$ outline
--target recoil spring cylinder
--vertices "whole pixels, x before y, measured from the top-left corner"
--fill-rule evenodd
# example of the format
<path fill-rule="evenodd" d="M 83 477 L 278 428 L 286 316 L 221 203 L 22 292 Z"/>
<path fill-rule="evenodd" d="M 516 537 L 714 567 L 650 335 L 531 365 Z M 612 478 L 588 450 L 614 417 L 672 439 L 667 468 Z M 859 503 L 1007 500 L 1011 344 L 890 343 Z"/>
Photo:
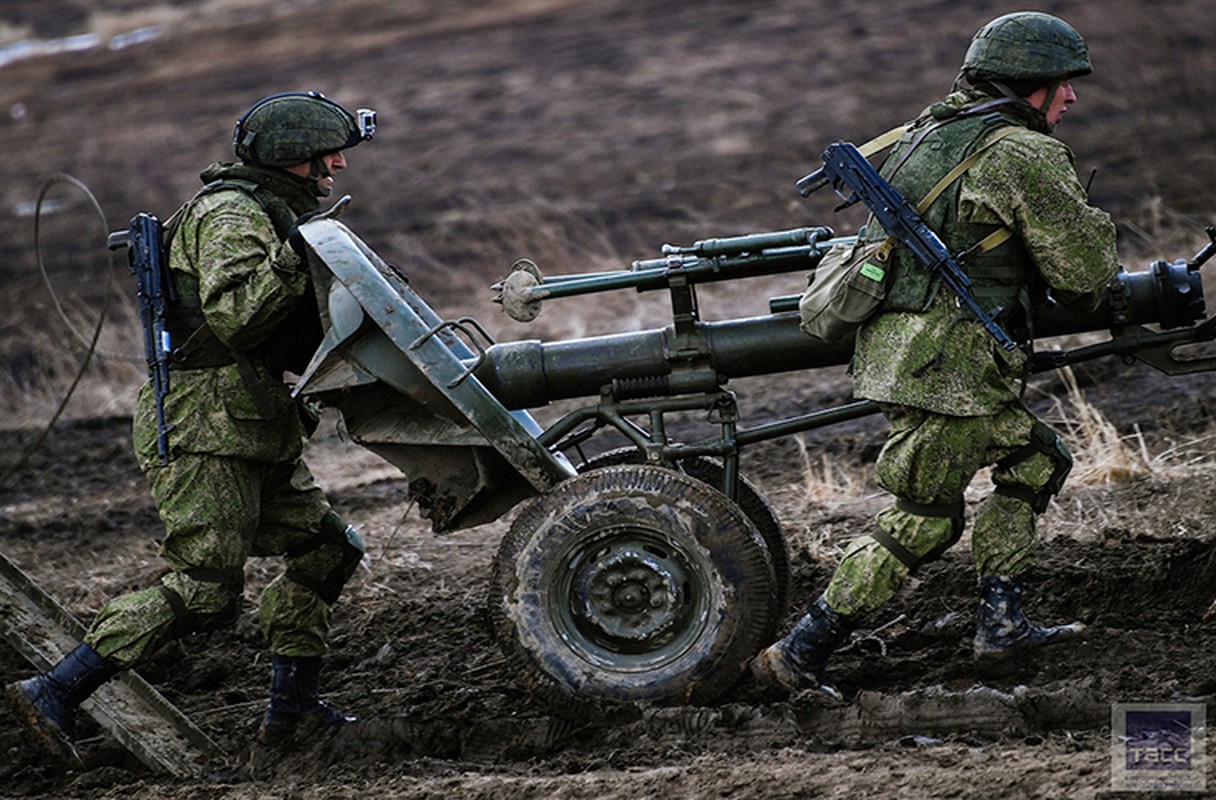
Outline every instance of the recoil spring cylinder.
<path fill-rule="evenodd" d="M 671 385 L 670 376 L 664 375 L 618 378 L 612 380 L 612 388 L 613 396 L 618 400 L 629 400 L 665 396 L 671 393 Z"/>

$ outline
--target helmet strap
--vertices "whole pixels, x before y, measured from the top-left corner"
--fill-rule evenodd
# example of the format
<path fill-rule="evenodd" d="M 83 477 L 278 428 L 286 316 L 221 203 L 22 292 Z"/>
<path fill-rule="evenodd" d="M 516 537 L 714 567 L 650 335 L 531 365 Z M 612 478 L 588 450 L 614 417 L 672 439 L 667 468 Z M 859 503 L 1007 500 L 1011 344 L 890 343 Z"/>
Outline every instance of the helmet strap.
<path fill-rule="evenodd" d="M 309 178 L 313 185 L 315 193 L 319 196 L 324 197 L 330 195 L 330 190 L 322 185 L 321 181 L 325 178 L 333 176 L 325 162 L 323 156 L 314 156 L 310 161 L 310 167 Z"/>
<path fill-rule="evenodd" d="M 994 79 L 986 79 L 974 81 L 969 78 L 965 81 L 974 88 L 987 94 L 1008 98 L 1021 108 L 1028 118 L 1027 123 L 1032 130 L 1049 134 L 1053 133 L 1054 127 L 1047 122 L 1046 113 L 1062 81 L 1057 80 L 1047 84 L 1049 88 L 1045 102 L 1041 107 L 1037 107 L 1026 101 L 1025 97 L 1005 83 Z"/>
<path fill-rule="evenodd" d="M 1057 79 L 1046 84 L 1047 90 L 1044 99 L 1040 105 L 1035 109 L 1036 113 L 1034 119 L 1036 127 L 1041 127 L 1042 132 L 1053 134 L 1055 126 L 1048 121 L 1047 114 L 1053 104 L 1063 82 L 1062 80 Z"/>
<path fill-rule="evenodd" d="M 1059 79 L 1046 84 L 1048 90 L 1042 103 L 1038 108 L 1045 116 L 1052 105 L 1062 83 Z"/>
<path fill-rule="evenodd" d="M 986 81 L 993 86 L 1002 96 L 1010 98 L 1020 98 L 1019 94 L 1006 84 L 1002 82 L 994 80 Z"/>

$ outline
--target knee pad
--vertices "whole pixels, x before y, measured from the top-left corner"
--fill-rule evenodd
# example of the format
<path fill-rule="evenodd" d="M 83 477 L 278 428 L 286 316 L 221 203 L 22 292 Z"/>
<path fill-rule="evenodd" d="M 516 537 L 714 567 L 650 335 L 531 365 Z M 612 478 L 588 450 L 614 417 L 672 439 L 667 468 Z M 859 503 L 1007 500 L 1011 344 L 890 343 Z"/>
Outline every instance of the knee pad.
<path fill-rule="evenodd" d="M 948 539 L 920 557 L 916 555 L 882 529 L 876 528 L 870 535 L 907 568 L 911 575 L 922 565 L 934 561 L 942 557 L 948 549 L 958 542 L 965 528 L 965 518 L 963 512 L 963 502 L 961 498 L 955 502 L 932 505 L 921 504 L 903 499 L 896 499 L 895 507 L 904 513 L 920 517 L 946 519 L 950 521 L 951 533 Z"/>
<path fill-rule="evenodd" d="M 163 582 L 156 587 L 169 606 L 174 616 L 172 631 L 175 638 L 224 629 L 235 623 L 240 612 L 244 581 L 243 571 L 230 572 L 217 569 L 195 568 L 178 573 L 194 582 L 214 586 L 209 591 L 226 598 L 225 604 L 217 610 L 211 611 L 191 610 L 177 591 Z"/>
<path fill-rule="evenodd" d="M 298 557 L 327 546 L 337 549 L 337 559 L 332 568 L 321 577 L 294 567 L 288 569 L 286 573 L 287 578 L 313 591 L 328 605 L 333 605 L 345 584 L 353 573 L 365 553 L 364 543 L 355 528 L 345 523 L 337 513 L 330 509 L 322 519 L 317 534 L 311 539 L 288 553 L 288 557 Z"/>
<path fill-rule="evenodd" d="M 1044 512 L 1050 503 L 1051 498 L 1060 492 L 1074 463 L 1072 455 L 1060 436 L 1048 426 L 1036 419 L 1030 434 L 1030 442 L 996 463 L 997 468 L 1002 471 L 1008 471 L 1037 455 L 1045 456 L 1052 465 L 1052 472 L 1039 488 L 998 483 L 994 492 L 1022 500 L 1032 507 L 1036 514 Z"/>

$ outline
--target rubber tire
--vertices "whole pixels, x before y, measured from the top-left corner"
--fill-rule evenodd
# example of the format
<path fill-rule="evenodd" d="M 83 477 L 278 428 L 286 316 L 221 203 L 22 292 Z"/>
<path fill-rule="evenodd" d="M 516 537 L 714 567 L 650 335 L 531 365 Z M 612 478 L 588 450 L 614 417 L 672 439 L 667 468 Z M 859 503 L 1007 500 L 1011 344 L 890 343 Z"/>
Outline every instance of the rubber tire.
<path fill-rule="evenodd" d="M 779 521 L 771 506 L 755 486 L 744 477 L 740 475 L 736 502 L 756 527 L 768 547 L 775 574 L 778 618 L 787 610 L 791 578 L 791 565 L 788 544 Z M 719 463 L 708 457 L 700 456 L 676 462 L 674 468 L 708 484 L 719 491 L 723 489 L 724 470 Z M 625 447 L 608 451 L 588 459 L 577 467 L 580 472 L 607 466 L 644 463 L 645 455 L 635 447 Z"/>
<path fill-rule="evenodd" d="M 737 505 L 705 483 L 670 469 L 648 465 L 625 465 L 599 469 L 571 478 L 531 501 L 515 519 L 495 558 L 488 609 L 496 636 L 522 682 L 560 713 L 575 716 L 638 704 L 706 704 L 717 698 L 740 678 L 752 656 L 767 644 L 776 618 L 774 575 L 768 549 L 755 527 Z M 625 562 L 639 553 L 680 577 L 680 601 L 653 616 L 671 624 L 656 628 L 664 634 L 640 643 L 606 634 L 600 626 L 615 625 L 618 614 L 591 609 L 594 592 L 578 591 L 581 585 L 612 586 L 613 570 L 601 566 L 615 558 Z M 620 571 L 638 575 L 637 563 Z"/>

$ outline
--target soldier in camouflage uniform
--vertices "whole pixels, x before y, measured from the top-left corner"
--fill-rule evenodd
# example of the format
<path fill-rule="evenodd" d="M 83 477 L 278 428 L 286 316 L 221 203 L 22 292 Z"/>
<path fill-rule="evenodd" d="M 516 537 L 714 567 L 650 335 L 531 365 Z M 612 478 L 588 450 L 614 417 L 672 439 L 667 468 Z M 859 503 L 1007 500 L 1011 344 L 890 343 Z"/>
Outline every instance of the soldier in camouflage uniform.
<path fill-rule="evenodd" d="M 987 252 L 974 250 L 962 260 L 977 301 L 1025 347 L 1007 353 L 945 287 L 902 246 L 895 247 L 885 268 L 893 271 L 885 304 L 858 332 L 853 368 L 856 396 L 877 402 L 892 427 L 876 466 L 877 481 L 896 501 L 877 516 L 872 533 L 850 543 L 827 589 L 788 635 L 756 656 L 751 670 L 763 682 L 792 690 L 820 686 L 828 656 L 848 637 L 858 617 L 884 605 L 919 565 L 938 557 L 959 538 L 964 528 L 964 491 L 979 470 L 990 465 L 995 489 L 975 510 L 971 548 L 979 579 L 979 610 L 973 653 L 980 662 L 999 661 L 1019 651 L 1070 638 L 1084 631 L 1081 623 L 1047 628 L 1027 620 L 1021 607 L 1021 576 L 1033 564 L 1037 518 L 1060 487 L 1073 461 L 1060 437 L 1028 411 L 1020 400 L 1029 361 L 1031 306 L 1048 292 L 1057 302 L 1094 302 L 1118 270 L 1114 226 L 1108 214 L 1089 205 L 1070 150 L 1050 134 L 1076 96 L 1069 81 L 1092 71 L 1085 41 L 1067 22 L 1042 13 L 1013 13 L 988 22 L 973 38 L 953 93 L 917 118 L 882 167 L 883 175 L 911 201 L 921 198 L 972 153 L 980 153 L 922 215 L 954 253 L 964 253 L 1003 227 L 1013 235 Z M 886 235 L 872 219 L 863 238 L 879 242 Z"/>
<path fill-rule="evenodd" d="M 41 741 L 66 758 L 74 757 L 73 718 L 79 703 L 120 670 L 139 666 L 171 640 L 233 624 L 241 607 L 245 560 L 251 556 L 282 555 L 287 570 L 267 587 L 260 601 L 260 620 L 272 653 L 271 699 L 258 736 L 271 745 L 288 739 L 304 718 L 336 726 L 354 721 L 319 699 L 318 682 L 321 657 L 326 651 L 331 608 L 364 553 L 359 535 L 334 512 L 301 457 L 305 436 L 304 419 L 283 380 L 283 371 L 302 372 L 321 335 L 318 309 L 297 225 L 331 192 L 335 173 L 347 166 L 343 151 L 371 137 L 375 117 L 361 110 L 359 117 L 319 93 L 286 93 L 261 99 L 237 122 L 233 149 L 241 163 L 214 164 L 201 174 L 205 186 L 166 226 L 170 266 L 179 299 L 170 309 L 167 322 L 174 344 L 171 390 L 165 401 L 171 459 L 163 465 L 158 457 L 154 391 L 149 383 L 142 388 L 134 418 L 134 446 L 167 532 L 160 552 L 170 569 L 155 586 L 113 599 L 100 611 L 81 644 L 47 673 L 6 687 L 10 699 Z"/>

